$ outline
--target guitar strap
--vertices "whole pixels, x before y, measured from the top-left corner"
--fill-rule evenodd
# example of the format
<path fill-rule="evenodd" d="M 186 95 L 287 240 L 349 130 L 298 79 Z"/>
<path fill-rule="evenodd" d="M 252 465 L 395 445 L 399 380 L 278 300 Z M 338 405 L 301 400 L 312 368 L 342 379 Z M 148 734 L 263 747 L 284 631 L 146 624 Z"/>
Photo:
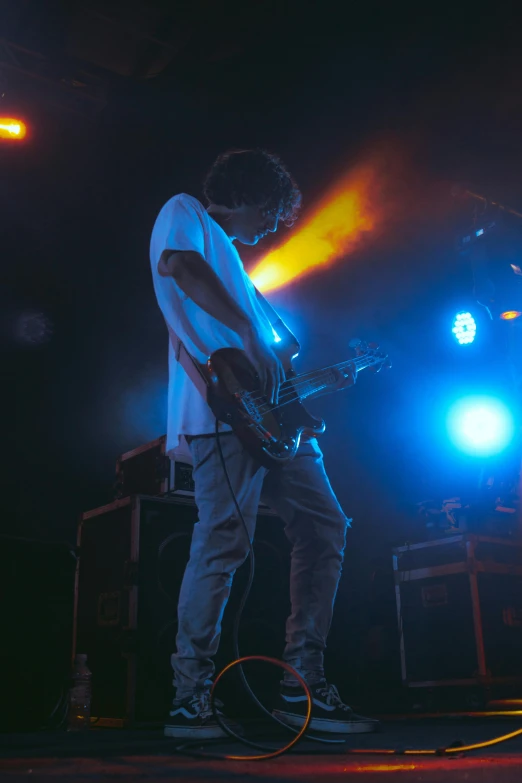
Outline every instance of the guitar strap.
<path fill-rule="evenodd" d="M 203 398 L 207 403 L 207 394 L 209 383 L 207 378 L 201 366 L 187 350 L 182 341 L 178 336 L 172 327 L 168 324 L 168 329 L 175 348 L 175 354 L 176 358 Z M 269 321 L 276 323 L 282 332 L 280 338 L 291 338 L 292 345 L 294 342 L 298 353 L 299 345 L 296 339 L 273 308 L 261 293 L 256 289 L 256 295 Z"/>
<path fill-rule="evenodd" d="M 207 402 L 208 381 L 200 365 L 187 350 L 181 340 L 170 326 L 168 326 L 170 336 L 175 346 L 175 355 L 178 362 L 182 367 L 202 397 Z"/>

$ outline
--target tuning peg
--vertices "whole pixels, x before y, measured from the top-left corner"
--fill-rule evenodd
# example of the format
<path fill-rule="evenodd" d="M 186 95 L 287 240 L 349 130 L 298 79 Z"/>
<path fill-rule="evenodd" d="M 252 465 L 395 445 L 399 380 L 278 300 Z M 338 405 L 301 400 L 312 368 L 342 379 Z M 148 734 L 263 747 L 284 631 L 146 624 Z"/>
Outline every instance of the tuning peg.
<path fill-rule="evenodd" d="M 356 356 L 360 356 L 364 354 L 368 349 L 367 343 L 357 338 L 353 338 L 348 345 L 353 349 Z"/>

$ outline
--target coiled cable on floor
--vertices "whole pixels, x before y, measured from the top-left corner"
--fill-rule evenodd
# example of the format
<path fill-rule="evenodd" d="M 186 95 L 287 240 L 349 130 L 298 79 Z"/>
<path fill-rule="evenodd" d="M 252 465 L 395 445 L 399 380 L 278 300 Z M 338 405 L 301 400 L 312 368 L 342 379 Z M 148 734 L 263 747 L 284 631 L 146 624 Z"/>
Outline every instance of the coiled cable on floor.
<path fill-rule="evenodd" d="M 214 716 L 221 727 L 228 735 L 251 747 L 265 751 L 262 755 L 224 755 L 223 758 L 234 760 L 264 760 L 276 757 L 285 753 L 298 743 L 305 734 L 308 728 L 311 719 L 312 699 L 309 687 L 306 682 L 296 670 L 288 664 L 279 660 L 265 656 L 244 656 L 233 661 L 223 668 L 216 678 L 211 691 L 210 702 Z M 307 714 L 303 725 L 290 742 L 278 749 L 270 749 L 246 739 L 235 733 L 221 718 L 215 704 L 214 691 L 221 678 L 232 668 L 237 665 L 242 672 L 242 664 L 249 661 L 256 661 L 270 663 L 280 667 L 295 677 L 304 689 L 307 699 Z M 248 692 L 250 693 L 250 687 L 247 682 Z M 269 713 L 275 721 L 276 717 Z M 256 704 L 260 702 L 255 698 Z"/>
<path fill-rule="evenodd" d="M 253 581 L 255 569 L 255 562 L 253 546 L 248 529 L 230 479 L 221 445 L 218 419 L 215 430 L 218 449 L 225 477 L 237 512 L 248 540 L 250 559 L 249 579 L 243 594 L 233 627 L 233 642 L 235 659 L 222 669 L 216 677 L 211 690 L 210 701 L 214 717 L 225 733 L 243 744 L 265 752 L 259 755 L 211 754 L 191 752 L 184 745 L 176 750 L 200 757 L 233 760 L 266 760 L 282 755 L 294 747 L 304 737 L 325 744 L 344 744 L 345 740 L 329 740 L 315 737 L 306 733 L 311 719 L 312 699 L 308 685 L 298 672 L 285 662 L 264 656 L 239 656 L 239 627 L 242 615 Z M 222 719 L 215 705 L 215 690 L 222 677 L 234 666 L 238 666 L 241 681 L 251 699 L 265 714 L 295 735 L 292 740 L 281 748 L 270 748 L 246 739 L 233 731 Z M 289 726 L 267 710 L 250 687 L 243 670 L 242 664 L 249 661 L 264 662 L 279 666 L 293 675 L 299 682 L 303 688 L 307 697 L 307 714 L 303 727 L 298 731 Z M 425 755 L 435 756 L 457 754 L 477 750 L 496 745 L 522 735 L 522 729 L 517 730 L 476 744 L 464 745 L 455 743 L 450 746 L 436 749 L 388 749 L 384 748 L 366 749 L 348 749 L 344 752 L 350 755 Z"/>

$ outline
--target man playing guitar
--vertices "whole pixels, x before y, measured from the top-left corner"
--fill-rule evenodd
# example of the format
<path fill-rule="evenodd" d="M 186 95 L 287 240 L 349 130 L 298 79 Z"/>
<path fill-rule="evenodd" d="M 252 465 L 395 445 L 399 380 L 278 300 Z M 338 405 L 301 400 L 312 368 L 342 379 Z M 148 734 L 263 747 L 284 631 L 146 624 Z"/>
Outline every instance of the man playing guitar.
<path fill-rule="evenodd" d="M 254 367 L 268 403 L 276 406 L 290 357 L 298 352 L 298 343 L 257 290 L 243 268 L 234 241 L 253 246 L 269 232 L 276 232 L 279 221 L 291 226 L 297 216 L 302 196 L 287 169 L 276 156 L 260 149 L 224 153 L 215 161 L 203 185 L 208 208 L 192 197 L 182 193 L 170 199 L 160 211 L 152 233 L 150 254 L 155 292 L 169 331 L 168 450 L 171 454 L 183 438 L 191 451 L 199 520 L 194 528 L 190 554 L 179 595 L 177 649 L 171 657 L 176 693 L 164 735 L 183 739 L 209 739 L 225 736 L 208 706 L 223 613 L 230 593 L 234 573 L 248 555 L 249 546 L 223 471 L 216 438 L 216 418 L 179 359 L 181 345 L 202 366 L 213 353 L 224 348 L 241 349 Z M 231 483 L 252 539 L 260 496 L 285 522 L 285 532 L 291 544 L 291 614 L 287 621 L 284 659 L 306 679 L 313 697 L 311 729 L 339 733 L 374 731 L 378 722 L 357 715 L 342 701 L 335 686 L 325 680 L 323 660 L 343 558 L 348 520 L 337 501 L 325 472 L 321 450 L 315 437 L 303 438 L 293 459 L 271 469 L 251 456 L 229 425 L 219 422 L 220 441 Z M 274 714 L 292 726 L 303 726 L 308 700 L 298 683 L 286 673 Z M 338 387 L 355 383 L 355 372 L 349 371 Z M 282 341 L 274 343 L 274 323 Z"/>

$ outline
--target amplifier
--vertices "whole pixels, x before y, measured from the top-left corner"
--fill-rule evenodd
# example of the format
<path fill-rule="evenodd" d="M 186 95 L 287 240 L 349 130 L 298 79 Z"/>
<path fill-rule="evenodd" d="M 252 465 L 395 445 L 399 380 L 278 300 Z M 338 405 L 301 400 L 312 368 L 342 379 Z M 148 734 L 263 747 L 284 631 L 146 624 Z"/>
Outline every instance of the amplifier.
<path fill-rule="evenodd" d="M 159 438 L 120 455 L 116 463 L 115 498 L 127 497 L 134 494 L 163 495 L 170 493 L 183 496 L 194 496 L 194 483 L 192 477 L 192 466 L 189 461 L 188 455 L 180 454 L 180 459 L 171 459 L 166 453 L 166 444 L 167 436 L 163 435 Z"/>
<path fill-rule="evenodd" d="M 86 653 L 92 674 L 92 714 L 101 726 L 135 726 L 156 724 L 165 721 L 173 695 L 170 657 L 175 649 L 178 595 L 189 552 L 193 526 L 197 519 L 197 510 L 193 499 L 186 497 L 161 498 L 134 494 L 82 515 L 78 530 L 79 559 L 76 572 L 73 653 Z M 256 559 L 256 576 L 241 626 L 240 644 L 243 654 L 255 653 L 280 657 L 284 644 L 285 622 L 290 610 L 289 587 L 289 547 L 281 520 L 272 514 L 259 513 L 254 544 Z M 232 624 L 247 577 L 247 567 L 242 567 L 236 575 L 222 626 L 222 641 L 215 665 L 220 668 L 232 659 Z M 230 694 L 235 692 L 227 681 L 227 709 Z"/>
<path fill-rule="evenodd" d="M 393 549 L 393 558 L 403 683 L 410 687 L 422 687 L 522 682 L 522 543 L 490 537 L 465 534 Z"/>

